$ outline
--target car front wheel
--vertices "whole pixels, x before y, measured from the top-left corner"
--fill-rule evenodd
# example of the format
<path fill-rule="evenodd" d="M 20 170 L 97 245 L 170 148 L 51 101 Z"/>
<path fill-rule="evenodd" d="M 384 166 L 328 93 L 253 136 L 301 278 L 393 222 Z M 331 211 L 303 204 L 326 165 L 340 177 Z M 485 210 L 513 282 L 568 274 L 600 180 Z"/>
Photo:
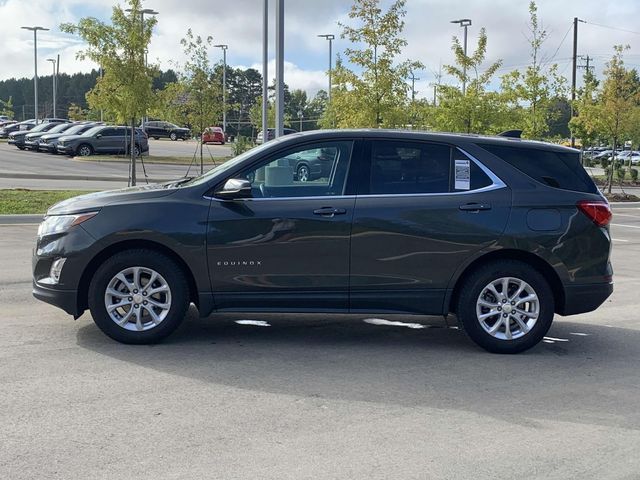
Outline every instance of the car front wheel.
<path fill-rule="evenodd" d="M 308 182 L 310 179 L 310 174 L 309 167 L 305 165 L 302 165 L 298 167 L 297 172 L 297 180 L 300 182 Z"/>
<path fill-rule="evenodd" d="M 173 131 L 170 135 L 170 139 L 173 141 L 176 141 L 177 139 L 178 138 L 176 133 L 174 132 Z"/>
<path fill-rule="evenodd" d="M 93 151 L 92 147 L 89 145 L 85 144 L 78 146 L 77 152 L 79 156 L 88 156 L 92 155 Z"/>
<path fill-rule="evenodd" d="M 550 328 L 554 314 L 554 300 L 552 291 L 544 276 L 528 264 L 513 259 L 486 264 L 472 273 L 461 286 L 456 308 L 459 324 L 471 339 L 481 347 L 493 353 L 518 353 L 533 347 L 541 341 Z"/>
<path fill-rule="evenodd" d="M 117 341 L 129 344 L 146 344 L 158 342 L 173 332 L 183 320 L 189 304 L 188 285 L 184 274 L 179 266 L 170 258 L 158 252 L 143 249 L 124 251 L 110 257 L 99 267 L 94 275 L 89 288 L 89 307 L 96 325 L 107 335 Z"/>

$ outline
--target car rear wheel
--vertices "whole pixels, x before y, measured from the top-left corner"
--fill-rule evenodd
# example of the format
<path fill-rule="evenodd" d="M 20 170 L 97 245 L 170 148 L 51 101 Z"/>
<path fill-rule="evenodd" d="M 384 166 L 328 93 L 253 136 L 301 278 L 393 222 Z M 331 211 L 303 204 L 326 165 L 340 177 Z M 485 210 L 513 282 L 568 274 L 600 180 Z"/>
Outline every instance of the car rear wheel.
<path fill-rule="evenodd" d="M 306 182 L 310 180 L 310 174 L 309 167 L 306 165 L 300 165 L 297 170 L 297 180 L 300 182 Z"/>
<path fill-rule="evenodd" d="M 170 139 L 173 141 L 176 141 L 177 139 L 178 138 L 176 133 L 174 132 L 173 131 L 170 135 Z"/>
<path fill-rule="evenodd" d="M 493 353 L 518 353 L 528 349 L 539 343 L 550 328 L 554 314 L 554 300 L 552 291 L 544 276 L 528 264 L 513 259 L 486 264 L 472 273 L 460 287 L 456 310 L 459 324 L 471 339 L 481 347 Z"/>
<path fill-rule="evenodd" d="M 89 156 L 93 154 L 93 150 L 91 146 L 87 144 L 81 144 L 77 149 L 77 154 L 80 156 Z"/>
<path fill-rule="evenodd" d="M 95 323 L 105 334 L 117 341 L 129 344 L 146 344 L 158 342 L 173 332 L 182 323 L 189 304 L 189 298 L 187 281 L 180 267 L 170 258 L 162 254 L 151 250 L 142 249 L 125 251 L 112 256 L 101 265 L 94 275 L 89 288 L 89 307 Z"/>

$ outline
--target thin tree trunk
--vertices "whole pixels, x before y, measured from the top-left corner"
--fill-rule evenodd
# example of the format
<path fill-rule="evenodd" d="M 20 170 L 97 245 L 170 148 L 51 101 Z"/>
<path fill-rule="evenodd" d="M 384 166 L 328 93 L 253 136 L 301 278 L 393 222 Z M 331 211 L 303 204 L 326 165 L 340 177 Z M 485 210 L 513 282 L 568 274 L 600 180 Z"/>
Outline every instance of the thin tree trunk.
<path fill-rule="evenodd" d="M 617 139 L 614 138 L 613 147 L 612 160 L 609 166 L 610 172 L 609 170 L 607 193 L 610 195 L 612 191 L 613 173 L 614 172 L 615 160 L 617 145 Z"/>
<path fill-rule="evenodd" d="M 129 146 L 131 166 L 131 185 L 136 187 L 136 168 L 135 145 L 135 118 L 131 118 L 131 133 Z"/>

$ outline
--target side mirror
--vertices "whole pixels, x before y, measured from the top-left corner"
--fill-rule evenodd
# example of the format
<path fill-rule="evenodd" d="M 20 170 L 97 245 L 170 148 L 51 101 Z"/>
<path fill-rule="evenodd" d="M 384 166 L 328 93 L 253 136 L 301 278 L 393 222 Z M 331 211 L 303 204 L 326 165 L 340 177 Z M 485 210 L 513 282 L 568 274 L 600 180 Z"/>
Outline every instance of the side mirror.
<path fill-rule="evenodd" d="M 99 134 L 95 134 L 97 135 L 94 137 L 98 139 L 102 137 L 102 134 L 98 133 Z"/>
<path fill-rule="evenodd" d="M 244 198 L 252 198 L 252 190 L 251 183 L 245 179 L 230 179 L 225 182 L 222 188 L 215 193 L 216 197 L 221 199 L 230 200 Z"/>

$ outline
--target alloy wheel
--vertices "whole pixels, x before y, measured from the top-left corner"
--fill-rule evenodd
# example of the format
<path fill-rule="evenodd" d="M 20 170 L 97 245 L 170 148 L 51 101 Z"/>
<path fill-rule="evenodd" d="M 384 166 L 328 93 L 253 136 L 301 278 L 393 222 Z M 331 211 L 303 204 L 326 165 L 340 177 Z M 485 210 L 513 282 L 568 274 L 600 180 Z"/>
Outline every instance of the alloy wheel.
<path fill-rule="evenodd" d="M 528 283 L 520 279 L 512 277 L 503 277 L 492 281 L 483 288 L 476 302 L 476 313 L 478 321 L 484 330 L 492 336 L 502 340 L 513 340 L 525 336 L 536 324 L 540 311 L 540 303 L 537 293 Z"/>

